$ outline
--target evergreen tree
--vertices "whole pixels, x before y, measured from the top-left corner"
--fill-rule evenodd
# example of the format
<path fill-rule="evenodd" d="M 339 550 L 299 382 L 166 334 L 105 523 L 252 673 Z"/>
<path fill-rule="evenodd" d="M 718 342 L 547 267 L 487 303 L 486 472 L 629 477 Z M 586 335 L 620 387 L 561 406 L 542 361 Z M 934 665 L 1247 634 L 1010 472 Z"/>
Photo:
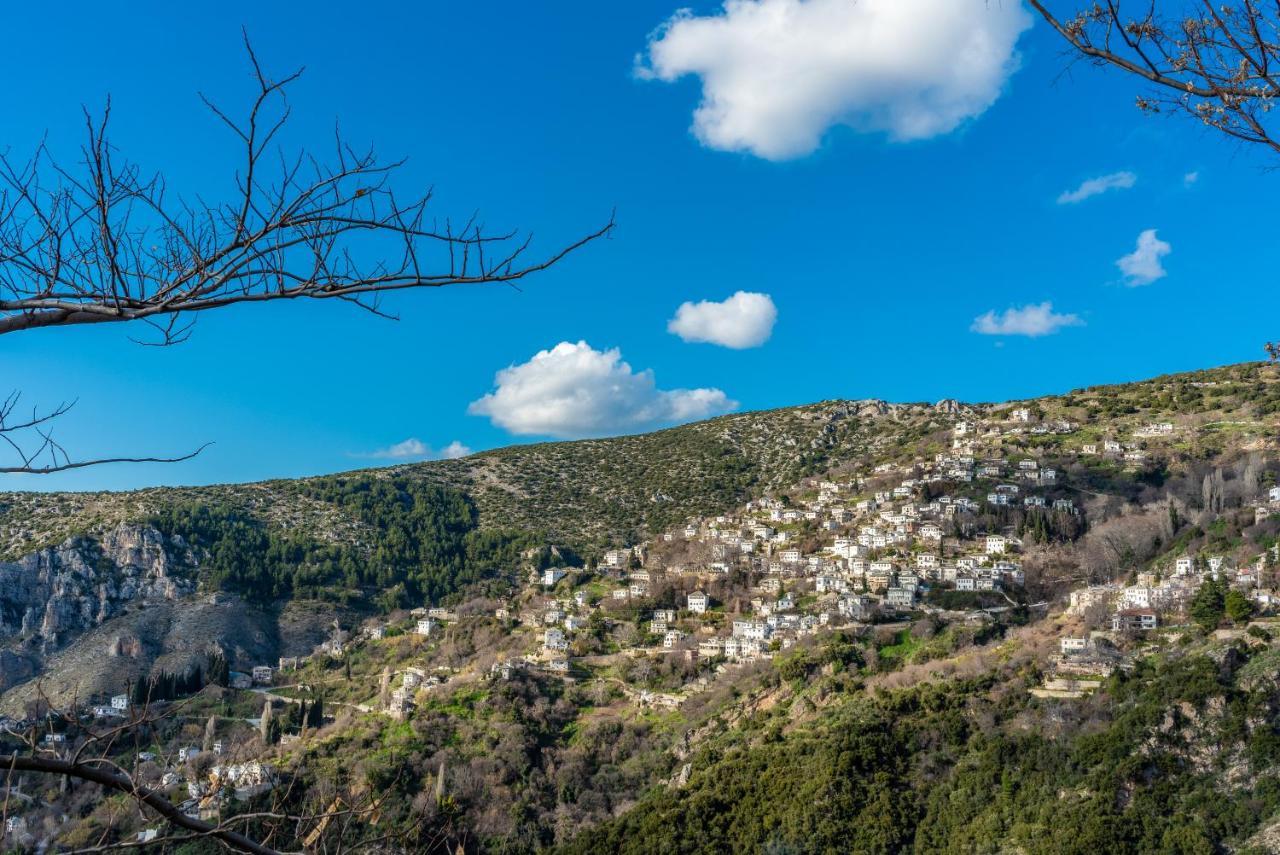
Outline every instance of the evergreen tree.
<path fill-rule="evenodd" d="M 272 734 L 273 728 L 273 713 L 271 701 L 267 700 L 264 704 L 263 712 L 260 719 L 259 726 L 260 735 L 267 744 L 273 744 Z"/>
<path fill-rule="evenodd" d="M 1234 589 L 1227 591 L 1224 597 L 1224 610 L 1227 617 L 1235 624 L 1239 624 L 1248 620 L 1253 615 L 1253 605 L 1243 593 Z"/>
<path fill-rule="evenodd" d="M 1222 621 L 1225 611 L 1225 597 L 1224 586 L 1220 581 L 1213 579 L 1206 579 L 1191 600 L 1188 610 L 1191 617 L 1205 632 L 1209 632 L 1216 628 Z"/>
<path fill-rule="evenodd" d="M 207 666 L 208 683 L 225 688 L 230 684 L 230 672 L 229 665 L 224 655 L 219 650 L 209 653 Z"/>

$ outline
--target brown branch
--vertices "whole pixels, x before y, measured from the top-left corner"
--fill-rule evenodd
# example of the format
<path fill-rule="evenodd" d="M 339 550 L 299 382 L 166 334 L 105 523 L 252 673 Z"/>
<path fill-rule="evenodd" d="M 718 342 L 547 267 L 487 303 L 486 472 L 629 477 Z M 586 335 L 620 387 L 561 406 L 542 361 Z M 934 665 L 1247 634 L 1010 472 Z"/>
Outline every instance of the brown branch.
<path fill-rule="evenodd" d="M 1153 1 L 1136 17 L 1126 17 L 1120 0 L 1083 6 L 1071 19 L 1055 15 L 1044 0 L 1027 0 L 1077 55 L 1101 65 L 1117 68 L 1155 86 L 1151 94 L 1137 96 L 1138 107 L 1155 113 L 1167 109 L 1185 114 L 1231 138 L 1264 146 L 1280 154 L 1280 138 L 1268 125 L 1276 99 L 1280 97 L 1280 79 L 1272 73 L 1280 58 L 1280 8 L 1265 10 L 1254 0 L 1236 0 L 1232 3 L 1198 2 L 1203 13 L 1172 20 L 1158 15 Z"/>
<path fill-rule="evenodd" d="M 267 76 L 246 37 L 245 46 L 258 88 L 246 117 L 238 121 L 201 94 L 202 102 L 239 142 L 241 163 L 235 174 L 236 195 L 224 203 L 196 204 L 166 196 L 166 182 L 117 157 L 109 138 L 110 100 L 97 122 L 86 112 L 81 162 L 74 171 L 55 161 L 43 143 L 29 161 L 21 165 L 0 154 L 0 335 L 47 327 L 158 319 L 159 345 L 182 341 L 190 328 L 175 326 L 175 317 L 236 304 L 301 298 L 338 299 L 397 290 L 472 284 L 510 284 L 547 269 L 615 228 L 613 220 L 535 261 L 523 262 L 532 241 L 512 230 L 490 235 L 474 214 L 461 230 L 429 228 L 425 221 L 431 190 L 402 202 L 391 183 L 404 161 L 382 162 L 373 151 L 356 151 L 335 131 L 334 157 L 326 163 L 304 150 L 273 158 L 269 150 L 291 115 L 285 93 L 302 71 L 274 80 Z"/>
<path fill-rule="evenodd" d="M 261 844 L 240 833 L 187 816 L 163 795 L 138 785 L 126 774 L 98 767 L 93 761 L 76 762 L 55 758 L 12 754 L 8 757 L 0 756 L 0 762 L 7 763 L 12 770 L 68 776 L 93 783 L 128 795 L 156 812 L 171 824 L 217 840 L 235 851 L 267 855 L 279 855 L 278 851 Z"/>

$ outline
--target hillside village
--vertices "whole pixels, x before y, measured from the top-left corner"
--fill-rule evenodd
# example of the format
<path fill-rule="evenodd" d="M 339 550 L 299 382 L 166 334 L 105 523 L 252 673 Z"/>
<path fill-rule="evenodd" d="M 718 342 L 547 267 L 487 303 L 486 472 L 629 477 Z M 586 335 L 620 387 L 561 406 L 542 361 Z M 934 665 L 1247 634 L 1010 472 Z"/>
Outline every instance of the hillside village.
<path fill-rule="evenodd" d="M 361 718 L 408 724 L 510 680 L 561 681 L 627 709 L 673 712 L 831 633 L 878 633 L 881 658 L 902 654 L 920 643 L 918 628 L 964 627 L 971 644 L 998 638 L 1008 628 L 1052 616 L 1065 630 L 1036 661 L 1042 680 L 1026 690 L 1035 697 L 1068 701 L 1093 693 L 1114 671 L 1131 667 L 1136 650 L 1168 630 L 1176 635 L 1193 623 L 1192 602 L 1210 581 L 1247 603 L 1235 616 L 1266 622 L 1277 606 L 1275 537 L 1216 550 L 1181 551 L 1176 543 L 1130 578 L 1053 586 L 1028 578 L 1027 556 L 1076 539 L 1088 528 L 1098 473 L 1135 480 L 1160 467 L 1196 427 L 1174 421 L 1142 422 L 1114 435 L 1025 406 L 976 409 L 946 402 L 949 447 L 932 455 L 858 468 L 855 464 L 752 499 L 733 512 L 697 518 L 638 543 L 608 549 L 578 564 L 526 558 L 525 583 L 508 599 L 483 598 L 420 607 L 334 627 L 311 655 L 282 657 L 277 662 L 241 662 L 214 682 L 212 666 L 157 695 L 155 678 L 65 709 L 0 720 L 0 730 L 37 750 L 67 757 L 113 729 L 145 720 L 153 743 L 120 758 L 190 817 L 212 822 L 274 792 L 319 734 L 352 728 Z M 14 846 L 47 845 L 64 827 L 66 816 L 17 787 L 8 790 L 20 803 L 7 818 L 6 837 Z M 1280 514 L 1280 489 L 1270 469 L 1258 468 L 1233 514 L 1254 527 L 1272 526 Z M 143 844 L 161 831 L 150 825 L 130 832 Z M 1212 508 L 1219 487 L 1206 480 L 1206 505 Z"/>

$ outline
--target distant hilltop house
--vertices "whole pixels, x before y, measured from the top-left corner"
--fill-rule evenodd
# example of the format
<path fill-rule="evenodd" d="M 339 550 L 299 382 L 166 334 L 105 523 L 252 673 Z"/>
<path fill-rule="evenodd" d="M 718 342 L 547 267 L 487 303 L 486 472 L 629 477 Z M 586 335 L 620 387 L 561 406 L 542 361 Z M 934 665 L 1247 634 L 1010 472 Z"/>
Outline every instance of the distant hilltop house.
<path fill-rule="evenodd" d="M 707 595 L 701 591 L 695 591 L 687 596 L 687 607 L 690 612 L 697 614 L 705 613 L 708 607 L 709 603 Z"/>

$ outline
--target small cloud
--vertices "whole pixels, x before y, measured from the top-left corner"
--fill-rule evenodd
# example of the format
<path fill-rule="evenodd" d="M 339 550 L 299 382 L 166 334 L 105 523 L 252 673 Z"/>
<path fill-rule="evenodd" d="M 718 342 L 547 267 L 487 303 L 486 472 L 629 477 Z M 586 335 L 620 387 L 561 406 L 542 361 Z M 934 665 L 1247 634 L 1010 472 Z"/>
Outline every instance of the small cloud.
<path fill-rule="evenodd" d="M 992 310 L 976 318 L 971 326 L 971 331 L 984 335 L 1040 337 L 1055 333 L 1064 327 L 1083 326 L 1085 322 L 1074 314 L 1060 314 L 1053 311 L 1051 302 L 1045 302 L 1037 305 L 1029 305 L 1021 308 L 1011 307 L 1000 313 Z"/>
<path fill-rule="evenodd" d="M 722 302 L 707 301 L 682 303 L 666 328 L 686 342 L 707 342 L 734 349 L 742 349 L 760 346 L 770 338 L 777 316 L 777 310 L 770 296 L 766 294 L 740 291 Z"/>
<path fill-rule="evenodd" d="M 950 132 L 991 108 L 1020 64 L 1016 43 L 1033 22 L 1022 3 L 969 0 L 725 0 L 718 11 L 704 16 L 681 8 L 650 36 L 645 53 L 636 59 L 637 78 L 670 82 L 690 74 L 701 79 L 701 100 L 693 115 L 693 132 L 703 145 L 717 150 L 744 151 L 768 160 L 784 160 L 812 153 L 831 127 L 847 126 L 861 133 L 882 133 L 897 141 L 923 140 Z"/>
<path fill-rule="evenodd" d="M 387 447 L 368 452 L 353 453 L 349 455 L 356 458 L 398 460 L 422 460 L 455 459 L 472 454 L 472 449 L 456 440 L 438 451 L 433 450 L 431 446 L 416 438 L 412 437 Z"/>
<path fill-rule="evenodd" d="M 1172 251 L 1171 245 L 1167 242 L 1160 240 L 1155 229 L 1146 229 L 1139 235 L 1135 251 L 1118 259 L 1116 263 L 1125 278 L 1125 284 L 1131 287 L 1147 285 L 1165 277 L 1167 273 L 1162 264 L 1162 259 Z"/>
<path fill-rule="evenodd" d="M 1196 184 L 1200 177 L 1200 171 L 1192 171 L 1187 173 L 1183 177 L 1183 185 L 1188 188 Z"/>
<path fill-rule="evenodd" d="M 455 440 L 443 448 L 439 454 L 439 458 L 448 460 L 457 459 L 468 456 L 473 453 L 472 449 L 459 441 Z"/>
<path fill-rule="evenodd" d="M 496 425 L 513 434 L 576 438 L 602 436 L 698 420 L 729 412 L 739 405 L 716 388 L 660 390 L 651 371 L 635 372 L 616 348 L 599 352 L 584 341 L 558 343 L 554 348 L 537 352 L 529 361 L 496 372 L 495 390 L 470 404 L 468 413 L 487 416 Z"/>
<path fill-rule="evenodd" d="M 1137 177 L 1133 172 L 1123 171 L 1085 180 L 1074 190 L 1064 192 L 1056 199 L 1059 205 L 1075 204 L 1112 190 L 1132 188 L 1136 184 Z"/>

